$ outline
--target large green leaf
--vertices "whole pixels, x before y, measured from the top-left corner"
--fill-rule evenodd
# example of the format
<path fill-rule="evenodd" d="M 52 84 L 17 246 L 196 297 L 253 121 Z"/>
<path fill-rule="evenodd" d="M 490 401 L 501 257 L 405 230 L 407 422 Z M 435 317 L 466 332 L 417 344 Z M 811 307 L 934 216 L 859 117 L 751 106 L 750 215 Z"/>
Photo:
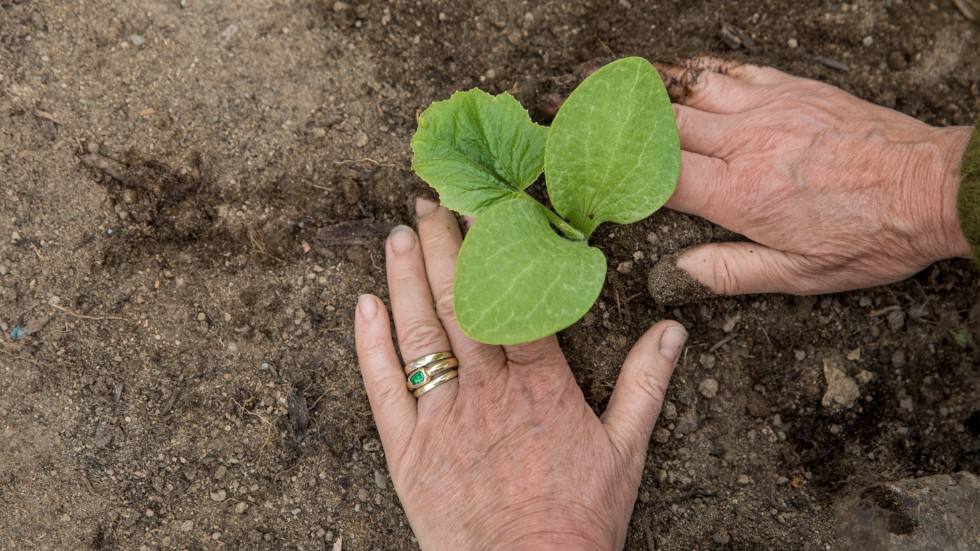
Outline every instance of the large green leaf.
<path fill-rule="evenodd" d="M 548 129 L 532 122 L 526 110 L 509 94 L 491 95 L 478 89 L 454 93 L 449 100 L 434 103 L 419 116 L 418 129 L 411 142 L 414 154 L 412 166 L 416 173 L 439 193 L 443 205 L 462 214 L 475 216 L 494 203 L 514 197 L 537 179 L 543 170 L 544 151 Z"/>
<path fill-rule="evenodd" d="M 680 144 L 675 120 L 669 98 L 657 71 L 647 60 L 635 57 L 621 59 L 599 69 L 580 84 L 561 107 L 551 127 L 547 142 L 545 168 L 549 197 L 558 212 L 586 235 L 590 235 L 599 224 L 608 221 L 622 224 L 635 222 L 646 218 L 665 203 L 675 189 L 680 168 Z"/>
<path fill-rule="evenodd" d="M 586 314 L 597 298 L 604 282 L 606 270 L 606 260 L 602 252 L 583 241 L 572 241 L 559 236 L 552 228 L 540 205 L 525 199 L 513 199 L 486 209 L 466 236 L 458 257 L 454 296 L 456 317 L 462 329 L 474 340 L 491 344 L 512 344 L 532 341 L 552 334 L 571 325 Z"/>

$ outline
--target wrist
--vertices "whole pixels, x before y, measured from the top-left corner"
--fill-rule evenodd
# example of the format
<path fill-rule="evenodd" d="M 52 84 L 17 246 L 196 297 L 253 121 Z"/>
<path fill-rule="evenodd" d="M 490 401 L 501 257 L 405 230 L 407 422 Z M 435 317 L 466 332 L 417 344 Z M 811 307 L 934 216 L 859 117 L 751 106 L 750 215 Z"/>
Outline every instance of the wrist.
<path fill-rule="evenodd" d="M 431 534 L 427 539 L 417 532 L 422 549 L 468 549 L 517 551 L 521 550 L 548 551 L 589 551 L 621 549 L 624 543 L 629 516 L 619 523 L 606 512 L 588 511 L 569 502 L 545 507 L 535 507 L 510 514 L 500 510 L 489 512 L 485 518 L 465 523 L 441 534 Z"/>
<path fill-rule="evenodd" d="M 932 128 L 932 135 L 911 166 L 910 184 L 918 191 L 912 194 L 911 208 L 919 211 L 917 218 L 921 221 L 921 227 L 919 251 L 927 264 L 949 258 L 970 258 L 971 250 L 961 227 L 957 211 L 957 202 L 964 154 L 972 132 L 969 127 Z"/>

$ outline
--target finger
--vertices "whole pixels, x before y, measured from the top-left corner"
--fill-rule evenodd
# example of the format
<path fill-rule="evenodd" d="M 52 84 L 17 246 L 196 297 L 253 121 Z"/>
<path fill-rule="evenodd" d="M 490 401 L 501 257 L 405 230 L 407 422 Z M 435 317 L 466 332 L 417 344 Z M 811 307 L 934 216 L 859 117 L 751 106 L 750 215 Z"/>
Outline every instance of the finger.
<path fill-rule="evenodd" d="M 355 315 L 355 343 L 360 368 L 373 413 L 383 445 L 392 457 L 400 456 L 405 449 L 409 438 L 413 431 L 417 419 L 416 401 L 406 388 L 406 379 L 393 345 L 387 313 L 383 304 L 378 298 L 370 295 L 362 295 L 359 299 Z"/>
<path fill-rule="evenodd" d="M 386 249 L 388 282 L 394 320 L 399 346 L 403 360 L 409 362 L 424 355 L 451 350 L 450 342 L 434 310 L 432 296 L 427 279 L 422 252 L 417 235 L 412 229 L 406 226 L 399 226 L 393 229 L 387 241 Z"/>
<path fill-rule="evenodd" d="M 416 213 L 418 217 L 419 234 L 427 278 L 435 303 L 435 311 L 451 343 L 454 353 L 465 368 L 460 371 L 462 384 L 467 384 L 468 377 L 478 369 L 502 368 L 504 364 L 503 352 L 500 347 L 483 344 L 470 339 L 460 328 L 456 320 L 453 302 L 453 286 L 456 261 L 462 240 L 462 236 L 457 221 L 449 210 L 433 202 L 419 198 L 416 203 Z"/>
<path fill-rule="evenodd" d="M 753 83 L 701 68 L 666 64 L 656 64 L 672 101 L 705 111 L 722 114 L 729 114 L 747 111 L 760 106 L 768 100 Z"/>
<path fill-rule="evenodd" d="M 730 155 L 731 141 L 738 136 L 737 129 L 732 127 L 737 124 L 736 117 L 729 115 L 721 115 L 674 103 L 673 107 L 682 149 L 691 152 L 706 156 L 724 159 Z"/>
<path fill-rule="evenodd" d="M 684 253 L 677 259 L 677 266 L 717 295 L 733 295 L 768 293 L 813 294 L 818 290 L 812 286 L 810 275 L 815 271 L 805 257 L 772 249 L 752 242 L 737 242 L 702 245 Z"/>
<path fill-rule="evenodd" d="M 687 338 L 687 331 L 678 322 L 664 321 L 655 325 L 642 336 L 634 346 L 624 362 L 608 405 L 601 419 L 614 446 L 632 460 L 634 466 L 640 470 L 645 460 L 647 446 L 656 420 L 660 413 L 668 384 L 676 361 Z"/>
<path fill-rule="evenodd" d="M 797 78 L 773 68 L 741 63 L 730 60 L 724 60 L 710 56 L 699 56 L 681 61 L 681 66 L 693 69 L 699 69 L 724 75 L 748 83 L 765 85 L 782 83 Z"/>
<path fill-rule="evenodd" d="M 701 217 L 734 231 L 739 231 L 740 219 L 730 206 L 728 199 L 733 186 L 728 163 L 720 159 L 682 150 L 681 155 L 681 166 L 678 182 L 674 192 L 666 204 L 668 208 Z"/>

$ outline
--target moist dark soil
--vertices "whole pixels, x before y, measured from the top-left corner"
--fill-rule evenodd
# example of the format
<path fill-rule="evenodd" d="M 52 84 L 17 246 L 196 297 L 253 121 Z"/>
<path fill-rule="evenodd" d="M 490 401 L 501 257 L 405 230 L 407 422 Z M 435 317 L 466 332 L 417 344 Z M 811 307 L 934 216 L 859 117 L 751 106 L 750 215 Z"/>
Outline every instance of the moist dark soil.
<path fill-rule="evenodd" d="M 414 197 L 433 194 L 410 170 L 410 143 L 418 111 L 462 88 L 510 91 L 540 118 L 555 84 L 591 62 L 633 54 L 668 62 L 703 53 L 770 66 L 832 84 L 935 125 L 971 125 L 980 110 L 980 29 L 959 16 L 951 1 L 657 2 L 606 0 L 563 2 L 244 0 L 168 0 L 106 1 L 0 0 L 0 501 L 0 549 L 414 549 L 416 544 L 392 487 L 354 357 L 351 317 L 359 293 L 386 295 L 382 241 L 389 227 L 411 221 Z M 688 246 L 732 236 L 702 220 L 664 210 L 640 224 L 600 228 L 594 241 L 609 257 L 608 283 L 593 311 L 560 337 L 578 380 L 597 412 L 605 406 L 622 360 L 636 338 L 653 322 L 669 317 L 686 324 L 691 335 L 653 439 L 627 542 L 627 549 L 847 549 L 835 529 L 837 504 L 848 495 L 871 496 L 882 482 L 937 473 L 980 472 L 980 272 L 968 261 L 941 262 L 905 282 L 865 291 L 817 297 L 765 296 L 710 298 L 675 308 L 656 303 L 647 292 L 647 276 L 655 261 Z"/>

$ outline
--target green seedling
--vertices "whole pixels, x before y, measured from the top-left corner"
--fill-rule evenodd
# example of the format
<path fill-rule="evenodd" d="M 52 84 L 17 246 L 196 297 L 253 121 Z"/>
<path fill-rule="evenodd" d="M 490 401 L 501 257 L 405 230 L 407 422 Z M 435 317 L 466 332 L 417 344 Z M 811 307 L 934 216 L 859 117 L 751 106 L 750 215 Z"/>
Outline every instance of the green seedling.
<path fill-rule="evenodd" d="M 434 103 L 419 116 L 418 129 L 412 140 L 414 171 L 439 193 L 442 204 L 458 213 L 476 218 L 459 251 L 454 292 L 455 314 L 462 329 L 473 339 L 489 344 L 513 344 L 535 340 L 570 326 L 587 313 L 599 296 L 606 276 L 606 256 L 587 241 L 602 222 L 625 224 L 645 219 L 663 205 L 675 189 L 680 167 L 680 142 L 670 101 L 656 69 L 643 58 L 624 58 L 604 66 L 583 81 L 562 105 L 550 128 L 535 124 L 520 103 L 507 93 L 493 96 L 478 89 L 454 93 L 450 99 Z M 525 190 L 544 173 L 551 210 L 531 197 Z"/>

